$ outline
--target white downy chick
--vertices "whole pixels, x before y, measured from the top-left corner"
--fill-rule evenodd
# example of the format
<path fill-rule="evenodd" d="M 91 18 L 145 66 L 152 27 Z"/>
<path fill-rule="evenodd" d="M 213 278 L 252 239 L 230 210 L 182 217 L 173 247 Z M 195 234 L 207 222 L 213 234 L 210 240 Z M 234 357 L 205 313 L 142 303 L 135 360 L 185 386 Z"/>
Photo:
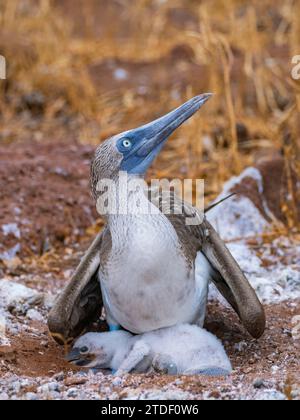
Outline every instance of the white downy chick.
<path fill-rule="evenodd" d="M 131 372 L 146 372 L 153 370 L 168 374 L 187 375 L 200 374 L 212 376 L 226 376 L 232 372 L 232 366 L 221 342 L 212 334 L 196 326 L 184 324 L 134 336 L 126 331 L 118 331 L 103 333 L 89 333 L 79 338 L 67 359 L 77 365 L 92 368 L 110 368 L 119 375 Z"/>

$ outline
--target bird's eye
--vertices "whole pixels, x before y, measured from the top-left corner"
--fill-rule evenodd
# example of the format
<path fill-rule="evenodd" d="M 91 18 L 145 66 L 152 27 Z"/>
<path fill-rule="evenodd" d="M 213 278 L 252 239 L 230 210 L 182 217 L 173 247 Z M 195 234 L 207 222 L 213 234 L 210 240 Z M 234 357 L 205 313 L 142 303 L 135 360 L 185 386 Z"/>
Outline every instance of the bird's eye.
<path fill-rule="evenodd" d="M 85 347 L 80 348 L 80 353 L 83 354 L 88 353 L 89 350 L 88 347 L 84 346 Z"/>
<path fill-rule="evenodd" d="M 127 149 L 131 147 L 132 146 L 132 142 L 128 139 L 124 139 L 122 142 L 123 147 Z"/>

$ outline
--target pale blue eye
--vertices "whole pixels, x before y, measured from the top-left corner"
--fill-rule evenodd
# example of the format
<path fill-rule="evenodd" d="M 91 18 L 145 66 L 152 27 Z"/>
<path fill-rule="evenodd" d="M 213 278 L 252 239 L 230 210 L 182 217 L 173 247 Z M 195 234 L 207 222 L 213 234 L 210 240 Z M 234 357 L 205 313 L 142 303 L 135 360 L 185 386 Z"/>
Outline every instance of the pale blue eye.
<path fill-rule="evenodd" d="M 131 147 L 132 146 L 132 142 L 128 139 L 124 139 L 122 142 L 122 146 L 127 149 Z"/>

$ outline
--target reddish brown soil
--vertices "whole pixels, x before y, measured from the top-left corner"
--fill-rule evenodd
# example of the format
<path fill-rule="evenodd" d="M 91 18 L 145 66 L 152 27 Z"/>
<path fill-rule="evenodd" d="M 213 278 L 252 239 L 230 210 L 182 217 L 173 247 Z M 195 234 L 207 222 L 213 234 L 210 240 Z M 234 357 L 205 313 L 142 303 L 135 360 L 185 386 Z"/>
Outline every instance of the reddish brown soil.
<path fill-rule="evenodd" d="M 1 204 L 0 225 L 12 223 L 17 223 L 21 232 L 21 255 L 34 255 L 38 256 L 53 246 L 57 246 L 76 241 L 85 234 L 85 230 L 95 222 L 96 215 L 89 191 L 89 170 L 90 160 L 93 153 L 93 147 L 61 142 L 41 143 L 32 142 L 0 146 L 1 163 L 0 168 L 0 197 Z M 0 242 L 5 248 L 16 243 L 16 238 L 12 235 L 4 236 L 1 228 L 0 235 Z"/>
<path fill-rule="evenodd" d="M 71 365 L 64 361 L 64 349 L 58 346 L 49 338 L 44 326 L 40 325 L 40 336 L 37 338 L 32 337 L 24 333 L 16 337 L 11 337 L 12 347 L 0 348 L 0 353 L 1 359 L 5 361 L 5 366 L 0 367 L 0 372 L 3 374 L 8 372 L 31 377 L 50 377 L 62 371 L 67 372 L 74 370 Z"/>
<path fill-rule="evenodd" d="M 256 378 L 285 380 L 289 379 L 296 383 L 300 384 L 300 377 L 299 344 L 294 341 L 291 334 L 292 318 L 300 312 L 300 302 L 293 306 L 288 303 L 266 307 L 268 323 L 264 336 L 258 341 L 250 339 L 243 329 L 233 313 L 216 303 L 211 303 L 209 307 L 206 328 L 217 335 L 224 342 L 235 371 L 233 377 L 233 381 L 240 375 L 246 375 L 245 384 L 251 384 Z M 64 349 L 55 344 L 48 334 L 44 325 L 34 323 L 40 334 L 37 338 L 23 333 L 19 336 L 12 337 L 12 347 L 0 349 L 1 359 L 6 362 L 0 369 L 0 375 L 8 372 L 31 377 L 50 377 L 61 372 L 77 371 L 64 361 Z M 186 379 L 186 390 L 192 390 L 200 384 L 191 379 Z M 158 376 L 143 381 L 145 385 L 157 385 Z M 223 382 L 221 380 L 215 381 L 201 379 L 201 387 L 205 382 L 215 385 Z M 159 378 L 159 383 L 169 383 L 171 378 Z M 246 343 L 239 352 L 235 347 L 237 343 Z M 278 371 L 272 371 L 273 366 L 278 367 Z"/>

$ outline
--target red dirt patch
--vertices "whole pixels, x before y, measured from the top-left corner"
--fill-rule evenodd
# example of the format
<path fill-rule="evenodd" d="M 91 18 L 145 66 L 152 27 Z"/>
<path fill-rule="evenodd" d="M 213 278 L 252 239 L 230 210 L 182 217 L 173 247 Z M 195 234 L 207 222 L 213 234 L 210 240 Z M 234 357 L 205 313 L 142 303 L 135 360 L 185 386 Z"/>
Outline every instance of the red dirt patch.
<path fill-rule="evenodd" d="M 53 342 L 52 338 L 48 338 L 48 334 L 43 325 L 43 332 L 37 337 L 33 337 L 23 332 L 21 335 L 9 337 L 11 341 L 11 347 L 0 347 L 0 354 L 1 358 L 5 363 L 0 368 L 0 375 L 10 372 L 19 375 L 24 375 L 30 377 L 51 377 L 56 374 L 62 372 L 76 371 L 76 368 L 64 361 L 64 350 Z"/>
<path fill-rule="evenodd" d="M 5 250 L 17 242 L 21 243 L 21 255 L 41 255 L 53 245 L 57 246 L 76 241 L 85 234 L 85 229 L 95 223 L 96 215 L 94 205 L 89 192 L 89 167 L 94 147 L 61 142 L 41 143 L 34 142 L 29 144 L 13 144 L 0 146 L 1 163 L 0 168 L 0 186 L 1 204 L 0 225 L 17 223 L 21 236 L 20 241 L 12 235 L 5 236 L 0 228 L 0 242 Z"/>
<path fill-rule="evenodd" d="M 299 357 L 299 349 L 291 334 L 293 317 L 300 313 L 300 303 L 294 304 L 285 303 L 278 305 L 266 306 L 268 324 L 264 336 L 258 341 L 250 339 L 240 324 L 236 316 L 230 309 L 226 309 L 218 303 L 209 304 L 206 328 L 220 338 L 224 343 L 235 370 L 235 374 L 245 374 L 247 383 L 250 383 L 258 376 L 268 379 L 274 378 L 278 375 L 286 375 L 299 381 L 300 364 Z M 37 337 L 33 337 L 29 334 L 22 333 L 20 336 L 11 336 L 12 348 L 0 348 L 0 354 L 5 363 L 0 369 L 0 376 L 8 372 L 31 377 L 41 376 L 50 378 L 59 372 L 79 371 L 64 361 L 64 349 L 55 344 L 49 336 L 45 326 L 35 325 L 40 331 Z M 244 343 L 239 352 L 235 346 L 239 343 Z M 278 366 L 278 370 L 274 373 L 271 368 Z M 152 382 L 157 384 L 157 375 Z M 188 378 L 186 382 L 192 382 Z"/>

